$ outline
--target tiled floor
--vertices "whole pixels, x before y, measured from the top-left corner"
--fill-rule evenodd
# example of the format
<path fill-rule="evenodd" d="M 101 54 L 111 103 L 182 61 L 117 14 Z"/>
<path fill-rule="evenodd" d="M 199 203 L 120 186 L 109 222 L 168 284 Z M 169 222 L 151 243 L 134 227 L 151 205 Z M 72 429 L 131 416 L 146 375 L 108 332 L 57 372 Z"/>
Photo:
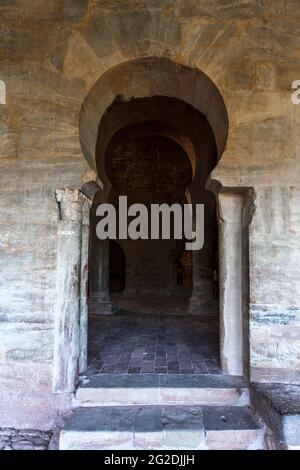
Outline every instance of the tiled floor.
<path fill-rule="evenodd" d="M 90 318 L 89 327 L 89 361 L 88 374 L 109 373 L 174 373 L 191 374 L 220 373 L 218 354 L 218 326 L 215 319 L 204 319 L 189 316 L 153 314 L 139 314 L 128 311 L 122 310 L 112 316 L 94 316 Z"/>

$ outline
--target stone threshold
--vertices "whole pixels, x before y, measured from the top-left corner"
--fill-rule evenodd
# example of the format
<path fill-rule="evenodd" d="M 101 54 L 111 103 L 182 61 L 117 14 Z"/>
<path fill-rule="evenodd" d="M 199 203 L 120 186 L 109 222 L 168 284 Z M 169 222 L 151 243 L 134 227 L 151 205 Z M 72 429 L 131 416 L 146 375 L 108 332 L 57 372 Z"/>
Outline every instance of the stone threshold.
<path fill-rule="evenodd" d="M 75 397 L 80 401 L 81 406 L 138 405 L 175 405 L 179 404 L 216 405 L 228 405 L 243 406 L 249 403 L 248 388 L 247 384 L 242 377 L 219 374 L 200 374 L 194 375 L 174 374 L 170 375 L 164 374 L 99 374 L 82 380 Z"/>

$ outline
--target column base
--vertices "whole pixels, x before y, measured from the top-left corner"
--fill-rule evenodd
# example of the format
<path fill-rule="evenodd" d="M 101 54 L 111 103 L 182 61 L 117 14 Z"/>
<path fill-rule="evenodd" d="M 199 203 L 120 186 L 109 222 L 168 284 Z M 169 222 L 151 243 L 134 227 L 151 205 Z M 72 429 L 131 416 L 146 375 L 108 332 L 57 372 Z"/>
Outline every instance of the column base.
<path fill-rule="evenodd" d="M 110 300 L 106 300 L 100 299 L 96 297 L 92 297 L 89 301 L 89 314 L 96 315 L 111 315 L 113 314 L 115 310 L 113 305 Z"/>

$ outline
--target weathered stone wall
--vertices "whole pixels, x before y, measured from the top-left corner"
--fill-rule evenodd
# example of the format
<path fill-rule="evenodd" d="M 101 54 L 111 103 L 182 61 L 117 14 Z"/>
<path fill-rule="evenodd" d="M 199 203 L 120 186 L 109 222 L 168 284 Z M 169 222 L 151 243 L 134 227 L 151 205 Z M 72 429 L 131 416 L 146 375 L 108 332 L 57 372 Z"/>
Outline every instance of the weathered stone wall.
<path fill-rule="evenodd" d="M 300 8 L 297 0 L 256 1 L 210 0 L 130 0 L 126 2 L 114 0 L 3 0 L 1 4 L 0 79 L 5 80 L 7 87 L 7 105 L 0 105 L 1 165 L 1 274 L 0 373 L 1 381 L 0 426 L 51 428 L 57 410 L 65 403 L 64 396 L 51 394 L 53 337 L 53 308 L 55 293 L 57 207 L 52 189 L 79 186 L 88 166 L 83 157 L 79 142 L 79 116 L 82 103 L 91 86 L 109 68 L 127 60 L 145 56 L 167 57 L 176 62 L 201 69 L 218 87 L 225 101 L 229 116 L 230 126 L 227 148 L 213 176 L 226 187 L 254 187 L 256 210 L 250 230 L 250 325 L 251 375 L 256 380 L 278 380 L 299 382 L 299 319 L 300 315 L 299 286 L 300 273 L 299 202 L 300 143 L 299 138 L 300 108 L 291 104 L 291 81 L 300 78 Z"/>
<path fill-rule="evenodd" d="M 57 406 L 62 398 L 51 394 L 53 345 L 53 314 L 55 298 L 56 247 L 57 229 L 57 205 L 52 191 L 34 190 L 20 190 L 10 190 L 1 192 L 1 267 L 0 294 L 1 298 L 0 317 L 0 406 L 1 426 L 11 426 L 26 427 L 31 423 L 34 427 L 53 426 Z"/>
<path fill-rule="evenodd" d="M 49 444 L 52 434 L 38 430 L 23 430 L 17 431 L 13 429 L 6 428 L 4 429 L 0 429 L 0 450 L 48 450 Z"/>
<path fill-rule="evenodd" d="M 251 228 L 250 246 L 251 266 L 250 275 L 251 279 L 250 316 L 251 354 L 252 375 L 255 380 L 269 381 L 271 376 L 273 381 L 282 381 L 294 383 L 299 383 L 300 377 L 299 363 L 300 359 L 300 337 L 299 333 L 300 321 L 299 295 L 300 291 L 299 252 L 300 247 L 299 232 L 300 200 L 299 189 L 295 186 L 282 186 L 283 181 L 276 186 L 259 188 L 256 201 L 256 215 Z"/>

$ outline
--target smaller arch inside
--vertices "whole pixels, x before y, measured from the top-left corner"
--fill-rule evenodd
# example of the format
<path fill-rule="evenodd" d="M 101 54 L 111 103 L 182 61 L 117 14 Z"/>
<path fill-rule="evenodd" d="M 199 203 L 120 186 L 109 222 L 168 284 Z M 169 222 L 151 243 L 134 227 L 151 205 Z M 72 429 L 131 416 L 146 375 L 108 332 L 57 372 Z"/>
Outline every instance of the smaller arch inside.
<path fill-rule="evenodd" d="M 151 98 L 155 96 L 181 100 L 194 108 L 205 117 L 214 135 L 217 152 L 217 158 L 220 159 L 225 148 L 229 127 L 227 110 L 219 90 L 209 77 L 200 70 L 191 68 L 162 57 L 143 57 L 121 63 L 105 72 L 94 85 L 86 97 L 82 106 L 80 114 L 80 141 L 83 154 L 92 169 L 97 170 L 95 147 L 99 144 L 99 124 L 107 110 L 112 104 L 130 102 L 131 99 Z M 103 144 L 105 148 L 107 144 L 104 138 Z M 106 135 L 109 141 L 111 136 Z"/>

